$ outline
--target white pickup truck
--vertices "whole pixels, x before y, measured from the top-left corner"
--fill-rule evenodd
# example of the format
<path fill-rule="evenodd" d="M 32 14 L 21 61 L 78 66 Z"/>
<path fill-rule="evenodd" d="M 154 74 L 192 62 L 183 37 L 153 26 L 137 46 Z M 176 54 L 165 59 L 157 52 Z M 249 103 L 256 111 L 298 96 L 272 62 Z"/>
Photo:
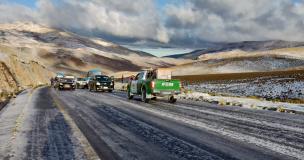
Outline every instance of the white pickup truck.
<path fill-rule="evenodd" d="M 82 88 L 82 89 L 88 86 L 88 84 L 86 78 L 80 77 L 76 77 L 74 80 L 75 86 L 76 84 L 76 89 L 78 89 Z"/>

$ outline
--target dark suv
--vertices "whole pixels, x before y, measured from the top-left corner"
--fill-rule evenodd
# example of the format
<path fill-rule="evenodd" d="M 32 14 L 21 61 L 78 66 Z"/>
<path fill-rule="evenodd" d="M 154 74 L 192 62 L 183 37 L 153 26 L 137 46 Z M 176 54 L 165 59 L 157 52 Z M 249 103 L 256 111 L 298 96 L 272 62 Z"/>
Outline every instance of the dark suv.
<path fill-rule="evenodd" d="M 95 92 L 100 91 L 104 92 L 105 91 L 112 92 L 113 89 L 114 91 L 114 82 L 113 78 L 109 78 L 108 76 L 102 75 L 94 75 L 90 77 L 88 85 L 88 91 L 91 91 L 93 89 Z"/>

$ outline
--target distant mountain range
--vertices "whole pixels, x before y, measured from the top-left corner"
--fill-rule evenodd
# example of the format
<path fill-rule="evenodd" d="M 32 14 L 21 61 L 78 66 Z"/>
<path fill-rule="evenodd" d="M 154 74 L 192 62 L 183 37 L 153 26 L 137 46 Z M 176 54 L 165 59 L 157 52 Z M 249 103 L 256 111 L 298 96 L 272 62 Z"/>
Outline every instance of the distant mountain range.
<path fill-rule="evenodd" d="M 195 50 L 189 53 L 177 54 L 164 56 L 162 57 L 175 58 L 177 58 L 175 59 L 180 58 L 189 54 L 191 54 L 202 51 L 205 49 L 201 49 L 199 50 Z"/>
<path fill-rule="evenodd" d="M 167 57 L 183 59 L 190 59 L 195 60 L 201 55 L 211 53 L 223 52 L 235 50 L 240 50 L 246 52 L 256 52 L 272 50 L 278 49 L 287 48 L 297 47 L 304 46 L 304 42 L 295 42 L 287 41 L 277 40 L 275 41 L 247 41 L 235 43 L 227 43 L 208 48 L 206 49 L 198 50 L 188 53 L 183 54 L 166 56 Z"/>
<path fill-rule="evenodd" d="M 192 62 L 189 60 L 180 60 L 169 58 L 159 58 L 145 52 L 132 50 L 102 39 L 93 37 L 84 37 L 63 29 L 51 27 L 44 24 L 31 22 L 13 22 L 15 23 L 0 24 L 0 53 L 8 55 L 15 54 L 17 58 L 28 60 L 33 60 L 44 66 L 48 69 L 56 73 L 60 72 L 65 74 L 78 75 L 84 76 L 89 69 L 99 69 L 103 70 L 105 74 L 113 73 L 121 71 L 137 71 L 143 68 L 158 67 L 166 67 L 178 65 L 188 62 Z"/>

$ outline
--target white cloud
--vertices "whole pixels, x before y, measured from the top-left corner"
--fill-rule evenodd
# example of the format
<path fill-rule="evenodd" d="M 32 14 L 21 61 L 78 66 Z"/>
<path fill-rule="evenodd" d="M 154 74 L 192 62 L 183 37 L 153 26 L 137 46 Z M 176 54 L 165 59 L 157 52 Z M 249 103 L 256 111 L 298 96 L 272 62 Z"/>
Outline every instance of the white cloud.
<path fill-rule="evenodd" d="M 37 9 L 32 9 L 16 3 L 0 0 L 0 23 L 4 23 L 18 21 L 29 21 L 42 22 L 57 27 L 74 30 L 83 35 L 92 36 L 106 36 L 107 40 L 118 42 L 122 44 L 132 44 L 137 45 L 136 42 L 145 42 L 146 45 L 153 44 L 153 48 L 157 44 L 161 46 L 192 48 L 205 47 L 206 42 L 231 42 L 248 41 L 275 40 L 304 41 L 304 32 L 302 31 L 304 27 L 304 1 L 296 3 L 289 0 L 191 0 L 187 1 L 173 0 L 171 4 L 167 4 L 160 11 L 154 0 L 58 0 L 56 1 L 40 0 L 36 2 Z"/>
<path fill-rule="evenodd" d="M 187 35 L 204 41 L 221 42 L 235 42 L 253 40 L 273 40 L 277 39 L 295 41 L 304 41 L 304 32 L 302 32 L 304 16 L 304 2 L 296 3 L 284 0 L 224 0 L 192 0 L 184 5 L 177 5 L 171 4 L 164 7 L 164 12 L 168 17 L 165 25 L 170 32 L 170 36 L 174 37 L 176 33 L 183 32 Z"/>
<path fill-rule="evenodd" d="M 155 41 L 165 42 L 165 43 L 169 41 L 165 28 L 162 26 L 161 17 L 156 11 L 153 0 L 126 0 L 122 1 L 118 0 L 105 0 L 99 1 L 95 0 L 83 1 L 68 0 L 60 1 L 56 4 L 51 1 L 45 0 L 40 0 L 36 2 L 37 9 L 33 10 L 27 7 L 18 4 L 6 2 L 0 5 L 0 13 L 7 13 L 7 14 L 0 16 L 1 20 L 0 21 L 1 23 L 26 20 L 31 21 L 37 21 L 45 23 L 55 27 L 72 28 L 87 30 L 89 32 L 103 32 L 117 36 L 132 38 L 157 40 Z"/>

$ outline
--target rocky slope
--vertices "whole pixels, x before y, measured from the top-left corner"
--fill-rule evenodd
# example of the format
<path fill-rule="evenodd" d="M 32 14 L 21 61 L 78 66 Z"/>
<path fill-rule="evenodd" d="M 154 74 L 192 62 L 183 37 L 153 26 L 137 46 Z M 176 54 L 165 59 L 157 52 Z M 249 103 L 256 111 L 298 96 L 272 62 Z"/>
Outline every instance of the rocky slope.
<path fill-rule="evenodd" d="M 187 62 L 191 62 L 191 60 L 179 60 L 171 58 L 159 58 L 147 53 L 138 51 L 134 51 L 99 38 L 77 36 L 77 34 L 61 29 L 55 28 L 38 23 L 28 22 L 14 22 L 16 23 L 4 24 L 0 24 L 0 52 L 7 54 L 15 54 L 21 58 L 28 60 L 33 60 L 44 66 L 48 69 L 54 72 L 62 72 L 60 73 L 84 76 L 89 69 L 101 69 L 106 74 L 122 71 L 137 71 L 143 68 L 156 67 L 165 67 L 179 65 Z"/>
<path fill-rule="evenodd" d="M 0 52 L 0 59 L 1 57 L 0 64 L 0 93 L 6 91 L 11 92 L 15 90 L 15 91 L 21 88 L 25 88 L 31 86 L 37 86 L 35 85 L 50 83 L 50 78 L 56 75 L 55 74 L 55 73 L 50 71 L 43 66 L 34 61 L 28 61 L 20 58 L 15 55 L 12 54 L 8 56 Z"/>
<path fill-rule="evenodd" d="M 256 52 L 272 50 L 280 49 L 284 48 L 288 48 L 304 46 L 304 42 L 297 42 L 283 41 L 279 40 L 277 41 L 249 41 L 234 43 L 228 43 L 215 46 L 204 50 L 200 50 L 189 53 L 184 55 L 178 58 L 189 59 L 193 59 L 193 60 L 197 59 L 199 55 L 200 56 L 204 54 L 222 52 L 227 52 L 235 50 L 240 50 L 246 52 Z"/>

